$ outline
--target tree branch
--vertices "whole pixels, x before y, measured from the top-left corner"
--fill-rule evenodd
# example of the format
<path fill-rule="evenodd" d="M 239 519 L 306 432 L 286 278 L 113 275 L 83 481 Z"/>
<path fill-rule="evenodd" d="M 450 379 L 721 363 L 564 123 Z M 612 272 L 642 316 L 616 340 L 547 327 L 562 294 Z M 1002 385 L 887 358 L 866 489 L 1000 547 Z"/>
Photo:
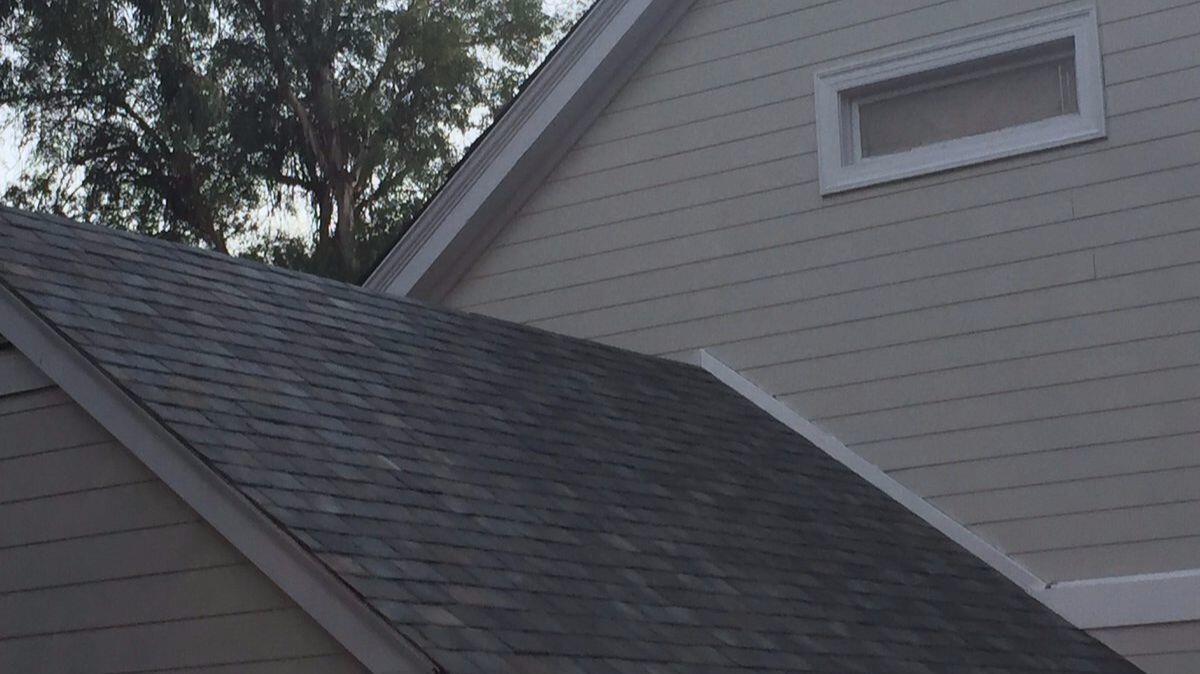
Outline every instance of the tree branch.
<path fill-rule="evenodd" d="M 276 0 L 264 0 L 264 6 L 260 9 L 253 0 L 243 0 L 244 4 L 248 5 L 256 16 L 263 31 L 269 59 L 275 76 L 277 91 L 295 116 L 302 132 L 308 151 L 327 174 L 331 168 L 323 150 L 318 133 L 305 107 L 294 92 L 282 50 L 282 46 L 276 28 L 278 17 Z"/>

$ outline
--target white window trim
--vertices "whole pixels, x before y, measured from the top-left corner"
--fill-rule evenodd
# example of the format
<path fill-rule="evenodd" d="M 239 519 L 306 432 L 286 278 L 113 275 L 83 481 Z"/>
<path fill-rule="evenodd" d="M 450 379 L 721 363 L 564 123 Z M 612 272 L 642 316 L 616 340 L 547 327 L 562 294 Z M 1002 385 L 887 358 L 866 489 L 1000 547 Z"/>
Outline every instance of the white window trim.
<path fill-rule="evenodd" d="M 1089 3 L 1072 5 L 1003 22 L 988 24 L 954 38 L 914 49 L 844 63 L 815 73 L 814 85 L 820 189 L 823 195 L 1103 137 L 1106 133 L 1102 75 L 1095 5 Z M 843 92 L 903 77 L 1063 39 L 1074 39 L 1078 113 L 917 148 L 906 152 L 846 162 L 855 152 L 844 146 L 855 130 L 844 128 Z"/>

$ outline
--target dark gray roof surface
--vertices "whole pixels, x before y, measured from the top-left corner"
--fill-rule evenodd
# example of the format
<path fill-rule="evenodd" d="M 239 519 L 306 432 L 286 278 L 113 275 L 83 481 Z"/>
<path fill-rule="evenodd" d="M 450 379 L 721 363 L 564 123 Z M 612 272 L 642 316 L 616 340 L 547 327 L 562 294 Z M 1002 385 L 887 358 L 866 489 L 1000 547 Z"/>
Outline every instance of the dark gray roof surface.
<path fill-rule="evenodd" d="M 477 316 L 446 311 L 336 283 L 115 231 L 8 210 L 0 212 L 0 278 L 189 445 L 451 673 L 510 672 L 557 674 L 635 672 L 1025 673 L 1042 672 L 1130 673 L 1137 670 L 1053 614 L 995 572 L 700 369 Z"/>

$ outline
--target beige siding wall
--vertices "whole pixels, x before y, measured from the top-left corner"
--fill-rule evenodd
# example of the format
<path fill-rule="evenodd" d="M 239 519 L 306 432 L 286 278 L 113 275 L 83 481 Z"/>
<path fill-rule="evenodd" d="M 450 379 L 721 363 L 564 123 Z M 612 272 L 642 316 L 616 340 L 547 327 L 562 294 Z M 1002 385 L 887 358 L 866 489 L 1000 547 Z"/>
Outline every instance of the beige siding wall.
<path fill-rule="evenodd" d="M 85 413 L 14 350 L 0 347 L 0 672 L 131 672 L 348 673 L 365 671 L 317 625 Z"/>
<path fill-rule="evenodd" d="M 1117 628 L 1092 631 L 1092 635 L 1115 650 L 1123 654 L 1144 670 L 1153 674 L 1194 674 L 1200 661 L 1200 622 L 1180 622 L 1174 623 Z"/>
<path fill-rule="evenodd" d="M 811 91 L 813 67 L 854 54 L 875 51 L 1062 3 L 1051 0 L 921 0 L 813 2 L 702 0 L 695 5 L 446 299 L 456 306 L 655 354 L 679 356 L 703 346 L 1049 581 L 1200 568 L 1200 212 L 1200 4 L 1186 0 L 1099 0 L 1109 134 L 1107 139 L 827 197 L 818 194 Z"/>

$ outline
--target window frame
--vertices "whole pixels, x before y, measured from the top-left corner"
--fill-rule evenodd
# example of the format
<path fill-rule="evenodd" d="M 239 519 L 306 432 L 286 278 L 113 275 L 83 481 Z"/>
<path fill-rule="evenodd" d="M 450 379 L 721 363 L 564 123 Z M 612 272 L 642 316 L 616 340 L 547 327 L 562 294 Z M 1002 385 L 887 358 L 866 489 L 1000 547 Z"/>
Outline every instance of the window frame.
<path fill-rule="evenodd" d="M 898 51 L 833 66 L 814 73 L 814 92 L 820 193 L 825 195 L 1104 137 L 1106 133 L 1102 75 L 1096 7 L 1092 3 L 1072 5 L 986 25 L 958 34 L 953 40 L 941 40 L 916 49 Z M 1074 49 L 1077 114 L 1071 114 L 919 147 L 908 151 L 862 159 L 859 154 L 857 120 L 848 94 L 867 88 L 886 88 L 887 82 L 1049 43 L 1068 38 L 1073 39 Z"/>

